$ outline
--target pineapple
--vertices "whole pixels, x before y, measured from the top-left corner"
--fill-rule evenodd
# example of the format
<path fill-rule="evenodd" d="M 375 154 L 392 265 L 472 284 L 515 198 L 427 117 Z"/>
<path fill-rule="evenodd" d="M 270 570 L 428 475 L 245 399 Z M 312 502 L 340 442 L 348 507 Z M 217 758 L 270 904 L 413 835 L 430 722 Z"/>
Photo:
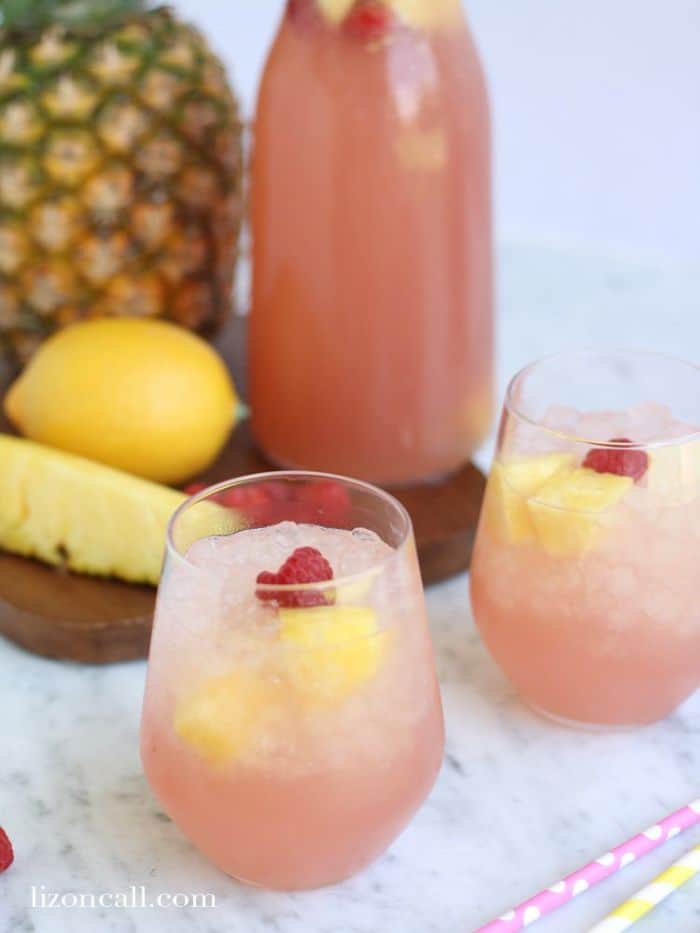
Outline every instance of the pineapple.
<path fill-rule="evenodd" d="M 242 209 L 241 120 L 223 68 L 196 30 L 182 23 L 164 6 L 148 10 L 144 0 L 0 0 L 0 351 L 25 361 L 47 334 L 77 320 L 94 316 L 127 315 L 170 318 L 187 328 L 210 333 L 230 310 Z"/>
<path fill-rule="evenodd" d="M 323 606 L 310 608 L 279 609 L 281 639 L 290 647 L 287 676 L 299 693 L 310 700 L 325 703 L 340 702 L 376 675 L 385 658 L 391 633 L 379 631 L 375 612 L 371 608 L 356 606 Z"/>
<path fill-rule="evenodd" d="M 377 675 L 391 645 L 392 633 L 379 631 L 375 612 L 369 607 L 325 606 L 309 608 L 279 609 L 279 645 L 284 649 L 282 653 L 268 652 L 269 666 L 264 669 L 249 669 L 241 665 L 224 675 L 211 678 L 177 703 L 173 725 L 175 733 L 204 759 L 216 765 L 225 765 L 235 759 L 244 759 L 256 751 L 256 742 L 273 730 L 284 732 L 284 710 L 299 710 L 304 703 L 308 711 L 324 709 L 343 702 Z"/>
<path fill-rule="evenodd" d="M 283 708 L 284 696 L 279 686 L 265 678 L 261 672 L 241 667 L 226 675 L 211 679 L 203 684 L 195 693 L 181 700 L 176 707 L 173 725 L 174 733 L 210 764 L 222 766 L 237 758 L 245 757 L 257 737 L 264 733 L 268 722 L 273 721 L 278 708 Z"/>
<path fill-rule="evenodd" d="M 548 554 L 555 557 L 579 557 L 587 553 L 595 544 L 603 530 L 605 520 L 611 517 L 605 514 L 622 500 L 635 483 L 631 477 L 608 473 L 599 473 L 589 468 L 576 468 L 557 472 L 546 482 L 528 502 L 528 508 L 539 542 Z"/>
<path fill-rule="evenodd" d="M 130 581 L 156 584 L 159 580 L 164 549 L 166 526 L 173 512 L 187 498 L 184 494 L 63 452 L 0 433 L 0 474 L 3 478 L 3 493 L 0 499 L 0 547 L 24 556 L 31 556 L 50 564 L 65 565 L 74 571 L 105 576 L 117 576 Z"/>
<path fill-rule="evenodd" d="M 130 582 L 158 584 L 160 577 L 165 547 L 167 525 L 173 513 L 188 497 L 182 492 L 62 451 L 0 432 L 0 475 L 3 481 L 3 492 L 0 498 L 0 548 L 53 565 L 96 576 L 114 576 Z M 178 525 L 177 548 L 183 552 L 195 540 L 203 536 L 231 534 L 245 526 L 242 515 L 236 510 L 206 500 L 183 512 Z"/>
<path fill-rule="evenodd" d="M 573 454 L 565 453 L 550 453 L 545 455 L 523 458 L 504 463 L 494 462 L 488 484 L 484 506 L 484 519 L 501 540 L 511 544 L 538 543 L 548 554 L 559 557 L 575 557 L 584 554 L 595 544 L 604 523 L 612 518 L 607 512 L 623 499 L 634 483 L 629 476 L 603 473 L 575 466 Z"/>
<path fill-rule="evenodd" d="M 565 453 L 551 453 L 542 456 L 522 458 L 505 463 L 494 462 L 489 479 L 484 506 L 485 520 L 502 539 L 510 543 L 520 544 L 534 539 L 534 528 L 528 511 L 527 500 L 552 477 L 573 465 L 573 455 Z"/>

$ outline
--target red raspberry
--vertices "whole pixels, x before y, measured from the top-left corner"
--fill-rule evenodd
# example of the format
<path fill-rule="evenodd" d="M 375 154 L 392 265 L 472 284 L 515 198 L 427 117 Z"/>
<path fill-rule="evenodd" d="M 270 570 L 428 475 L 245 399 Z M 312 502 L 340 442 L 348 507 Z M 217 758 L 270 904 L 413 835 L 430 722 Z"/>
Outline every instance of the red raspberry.
<path fill-rule="evenodd" d="M 589 450 L 583 462 L 583 466 L 599 473 L 608 473 L 632 478 L 636 483 L 646 474 L 649 464 L 649 457 L 645 451 L 638 449 L 627 449 L 623 447 L 607 448 L 602 447 Z M 612 444 L 633 446 L 634 442 L 627 438 L 614 438 L 609 442 Z"/>
<path fill-rule="evenodd" d="M 288 586 L 296 584 L 322 583 L 333 579 L 333 570 L 330 564 L 318 550 L 312 547 L 303 547 L 295 550 L 277 572 L 263 571 L 258 576 L 256 582 L 265 585 L 281 585 Z M 328 604 L 331 600 L 324 593 L 311 590 L 307 591 L 259 591 L 255 592 L 260 601 L 275 601 L 283 608 L 308 607 Z"/>
<path fill-rule="evenodd" d="M 5 831 L 0 826 L 0 873 L 8 869 L 14 860 L 14 855 L 12 845 Z"/>
<path fill-rule="evenodd" d="M 345 20 L 344 28 L 346 32 L 354 38 L 368 42 L 382 39 L 389 33 L 394 23 L 393 13 L 379 0 L 361 0 L 353 9 Z"/>
<path fill-rule="evenodd" d="M 195 482 L 186 486 L 183 491 L 189 496 L 193 496 L 204 490 L 206 488 L 206 484 L 199 482 Z"/>
<path fill-rule="evenodd" d="M 301 516 L 300 521 L 316 524 L 323 524 L 331 527 L 346 528 L 350 522 L 352 507 L 350 496 L 345 486 L 332 480 L 323 480 L 301 488 L 298 498 Z"/>

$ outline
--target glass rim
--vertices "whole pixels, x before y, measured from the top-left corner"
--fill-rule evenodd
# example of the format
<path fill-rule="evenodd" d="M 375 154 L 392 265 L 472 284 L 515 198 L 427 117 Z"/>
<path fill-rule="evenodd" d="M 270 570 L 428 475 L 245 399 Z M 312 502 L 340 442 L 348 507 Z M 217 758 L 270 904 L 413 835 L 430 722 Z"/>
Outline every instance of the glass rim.
<path fill-rule="evenodd" d="M 670 353 L 621 347 L 602 348 L 598 347 L 584 347 L 576 349 L 561 350 L 533 360 L 517 371 L 508 383 L 504 401 L 504 410 L 514 418 L 558 439 L 585 445 L 593 448 L 614 449 L 640 449 L 644 450 L 678 446 L 700 441 L 700 429 L 688 433 L 680 436 L 637 443 L 629 443 L 614 440 L 602 441 L 585 437 L 566 431 L 546 426 L 541 419 L 532 417 L 518 407 L 514 397 L 515 389 L 525 378 L 542 365 L 554 360 L 578 356 L 600 357 L 617 355 L 632 358 L 648 358 L 673 364 L 695 371 L 700 381 L 700 365 Z"/>
<path fill-rule="evenodd" d="M 166 554 L 198 571 L 204 569 L 190 560 L 176 546 L 173 534 L 180 517 L 191 508 L 219 493 L 237 486 L 261 482 L 295 479 L 329 480 L 360 489 L 388 503 L 401 518 L 403 525 L 400 534 L 400 541 L 396 546 L 388 545 L 392 552 L 360 572 L 315 583 L 291 584 L 264 584 L 255 582 L 255 590 L 263 593 L 320 592 L 351 584 L 371 576 L 377 576 L 396 558 L 403 553 L 412 537 L 413 527 L 410 513 L 396 497 L 379 487 L 367 482 L 336 474 L 302 470 L 283 470 L 249 474 L 232 478 L 209 486 L 184 500 L 174 512 L 168 522 L 166 533 Z M 261 528 L 273 526 L 262 524 Z"/>

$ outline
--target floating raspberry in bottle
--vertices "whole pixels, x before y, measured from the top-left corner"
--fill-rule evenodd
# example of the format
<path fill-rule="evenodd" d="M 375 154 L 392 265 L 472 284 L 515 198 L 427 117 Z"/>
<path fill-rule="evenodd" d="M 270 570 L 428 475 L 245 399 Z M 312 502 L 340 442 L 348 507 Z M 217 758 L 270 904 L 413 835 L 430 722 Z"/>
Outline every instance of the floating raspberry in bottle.
<path fill-rule="evenodd" d="M 354 38 L 366 42 L 377 41 L 387 37 L 395 23 L 394 15 L 387 5 L 379 0 L 361 0 L 354 7 L 346 19 L 344 25 L 345 32 Z"/>
<path fill-rule="evenodd" d="M 618 446 L 607 448 L 603 447 L 591 449 L 586 456 L 582 465 L 599 473 L 608 473 L 632 478 L 635 482 L 639 482 L 647 471 L 649 464 L 648 454 L 643 450 L 634 447 L 634 442 L 627 438 L 613 438 L 608 442 Z"/>
<path fill-rule="evenodd" d="M 13 847 L 5 831 L 0 826 L 0 873 L 8 869 L 12 863 L 14 859 Z"/>
<path fill-rule="evenodd" d="M 333 579 L 333 569 L 321 552 L 312 547 L 297 548 L 293 553 L 276 572 L 264 571 L 259 574 L 256 580 L 258 584 L 288 586 L 327 582 Z M 330 604 L 333 600 L 330 594 L 311 590 L 287 591 L 257 590 L 256 595 L 262 601 L 276 602 L 282 608 L 301 608 Z"/>

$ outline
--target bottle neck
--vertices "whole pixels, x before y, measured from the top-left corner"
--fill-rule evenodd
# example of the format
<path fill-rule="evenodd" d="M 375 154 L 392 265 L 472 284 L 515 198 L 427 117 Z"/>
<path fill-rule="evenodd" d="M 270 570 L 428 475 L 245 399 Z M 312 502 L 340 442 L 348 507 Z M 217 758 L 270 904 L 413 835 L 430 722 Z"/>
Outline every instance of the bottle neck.
<path fill-rule="evenodd" d="M 343 32 L 359 40 L 379 41 L 399 29 L 410 29 L 424 34 L 464 25 L 464 15 L 461 0 L 287 0 L 287 17 L 299 24 L 323 26 Z"/>
<path fill-rule="evenodd" d="M 297 21 L 314 22 L 335 28 L 367 34 L 371 37 L 392 29 L 403 27 L 423 32 L 445 29 L 465 23 L 461 0 L 287 0 L 287 16 Z"/>

